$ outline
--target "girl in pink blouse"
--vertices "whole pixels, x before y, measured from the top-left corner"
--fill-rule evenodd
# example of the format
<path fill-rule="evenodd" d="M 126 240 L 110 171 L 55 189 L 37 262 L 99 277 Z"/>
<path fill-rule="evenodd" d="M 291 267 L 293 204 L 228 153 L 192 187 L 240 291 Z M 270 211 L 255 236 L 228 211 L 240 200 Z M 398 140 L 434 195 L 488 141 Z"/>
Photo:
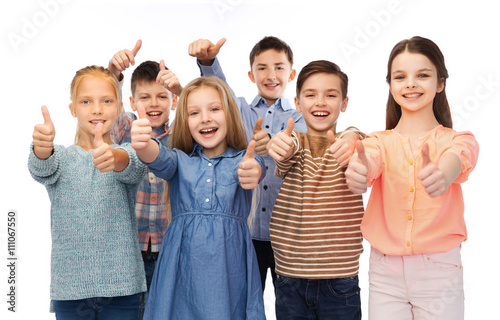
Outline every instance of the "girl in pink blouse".
<path fill-rule="evenodd" d="M 370 272 L 369 316 L 371 320 L 384 319 L 464 319 L 463 273 L 460 252 L 461 244 L 467 237 L 464 216 L 464 207 L 461 185 L 476 165 L 479 147 L 472 133 L 453 131 L 450 110 L 445 91 L 447 72 L 442 54 L 438 46 L 430 40 L 422 37 L 415 37 L 397 43 L 389 57 L 387 78 L 390 88 L 386 118 L 386 131 L 375 132 L 360 142 L 345 174 L 349 188 L 354 193 L 364 193 L 370 185 L 371 192 L 361 227 L 363 236 L 371 243 Z"/>

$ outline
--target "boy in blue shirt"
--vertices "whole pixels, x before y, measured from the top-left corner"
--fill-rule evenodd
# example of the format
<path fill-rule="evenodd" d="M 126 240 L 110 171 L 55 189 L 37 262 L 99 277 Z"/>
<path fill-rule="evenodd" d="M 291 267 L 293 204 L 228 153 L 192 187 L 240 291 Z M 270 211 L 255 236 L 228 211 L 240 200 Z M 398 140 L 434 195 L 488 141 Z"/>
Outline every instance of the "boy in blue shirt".
<path fill-rule="evenodd" d="M 238 97 L 233 93 L 240 109 L 245 129 L 247 141 L 256 140 L 255 152 L 263 157 L 268 172 L 274 172 L 275 166 L 274 160 L 267 153 L 266 146 L 272 136 L 286 128 L 288 119 L 293 117 L 296 130 L 305 132 L 307 130 L 302 114 L 298 113 L 291 102 L 284 97 L 287 84 L 294 79 L 296 72 L 292 67 L 293 63 L 293 52 L 287 44 L 278 38 L 269 36 L 262 39 L 252 48 L 250 55 L 250 65 L 251 69 L 248 73 L 250 80 L 257 85 L 258 95 L 249 104 L 243 97 Z M 276 277 L 274 257 L 271 246 L 269 230 L 269 223 L 276 199 L 281 187 L 281 179 L 271 174 L 267 174 L 254 191 L 254 202 L 249 220 L 249 225 L 258 261 L 261 278 L 262 290 L 264 291 L 267 273 L 267 269 L 270 268 L 274 286 Z M 191 43 L 189 47 L 189 55 L 196 57 L 202 76 L 214 75 L 226 82 L 225 76 L 216 57 L 220 49 L 226 40 L 222 39 L 215 45 L 207 39 L 201 39 Z"/>

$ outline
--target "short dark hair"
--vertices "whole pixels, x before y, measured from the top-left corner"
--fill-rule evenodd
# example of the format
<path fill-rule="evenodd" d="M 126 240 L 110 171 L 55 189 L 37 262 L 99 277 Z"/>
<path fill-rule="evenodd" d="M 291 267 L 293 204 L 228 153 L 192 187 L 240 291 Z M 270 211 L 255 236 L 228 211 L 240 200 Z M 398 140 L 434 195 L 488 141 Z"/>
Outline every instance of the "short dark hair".
<path fill-rule="evenodd" d="M 143 62 L 139 65 L 136 68 L 133 72 L 131 78 L 131 91 L 133 96 L 135 95 L 135 91 L 138 83 L 143 82 L 155 82 L 159 72 L 160 72 L 160 67 L 158 62 L 149 60 Z M 167 70 L 169 68 L 165 67 Z"/>
<path fill-rule="evenodd" d="M 296 96 L 299 97 L 302 87 L 304 83 L 308 78 L 314 74 L 321 73 L 333 74 L 338 76 L 341 81 L 341 89 L 342 99 L 345 99 L 347 96 L 348 82 L 348 78 L 346 74 L 342 71 L 338 65 L 332 62 L 325 60 L 317 60 L 309 63 L 305 66 L 301 70 L 297 78 L 296 87 Z"/>
<path fill-rule="evenodd" d="M 265 51 L 272 49 L 278 52 L 284 52 L 286 55 L 291 66 L 293 63 L 293 53 L 290 47 L 282 40 L 276 37 L 272 36 L 266 36 L 257 43 L 255 45 L 252 49 L 249 56 L 250 60 L 250 67 L 252 67 L 254 61 L 256 56 Z"/>

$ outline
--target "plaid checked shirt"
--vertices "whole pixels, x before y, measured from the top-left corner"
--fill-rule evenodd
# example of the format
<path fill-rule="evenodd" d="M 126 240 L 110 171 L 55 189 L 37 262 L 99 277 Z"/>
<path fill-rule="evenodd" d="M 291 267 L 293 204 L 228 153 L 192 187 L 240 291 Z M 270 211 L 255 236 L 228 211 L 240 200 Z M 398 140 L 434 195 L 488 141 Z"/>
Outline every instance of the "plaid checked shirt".
<path fill-rule="evenodd" d="M 170 204 L 168 184 L 165 180 L 157 177 L 152 173 L 148 169 L 148 173 L 138 187 L 135 209 L 138 227 L 139 243 L 142 251 L 147 251 L 150 238 L 151 240 L 151 252 L 159 252 L 164 233 L 171 219 Z M 137 119 L 136 114 L 129 112 L 124 112 L 117 120 L 113 128 L 111 135 L 113 142 L 120 144 L 127 142 L 131 142 L 131 122 Z M 169 138 L 170 129 L 167 121 L 164 127 L 153 128 L 152 136 L 159 139 L 163 145 L 167 145 Z"/>

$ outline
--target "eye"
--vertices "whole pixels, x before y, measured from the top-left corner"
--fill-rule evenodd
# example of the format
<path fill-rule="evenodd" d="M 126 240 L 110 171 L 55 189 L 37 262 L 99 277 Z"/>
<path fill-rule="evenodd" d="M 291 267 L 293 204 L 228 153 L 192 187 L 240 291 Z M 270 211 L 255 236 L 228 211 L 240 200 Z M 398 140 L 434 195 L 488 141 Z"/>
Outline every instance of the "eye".
<path fill-rule="evenodd" d="M 402 75 L 397 75 L 392 79 L 397 80 L 403 80 L 405 77 Z"/>
<path fill-rule="evenodd" d="M 427 74 L 426 74 L 420 74 L 419 77 L 422 78 L 427 78 L 431 76 Z"/>
<path fill-rule="evenodd" d="M 112 103 L 114 101 L 110 99 L 107 99 L 103 101 L 103 103 L 108 104 Z"/>
<path fill-rule="evenodd" d="M 83 100 L 79 103 L 84 104 L 90 104 L 90 100 Z"/>

